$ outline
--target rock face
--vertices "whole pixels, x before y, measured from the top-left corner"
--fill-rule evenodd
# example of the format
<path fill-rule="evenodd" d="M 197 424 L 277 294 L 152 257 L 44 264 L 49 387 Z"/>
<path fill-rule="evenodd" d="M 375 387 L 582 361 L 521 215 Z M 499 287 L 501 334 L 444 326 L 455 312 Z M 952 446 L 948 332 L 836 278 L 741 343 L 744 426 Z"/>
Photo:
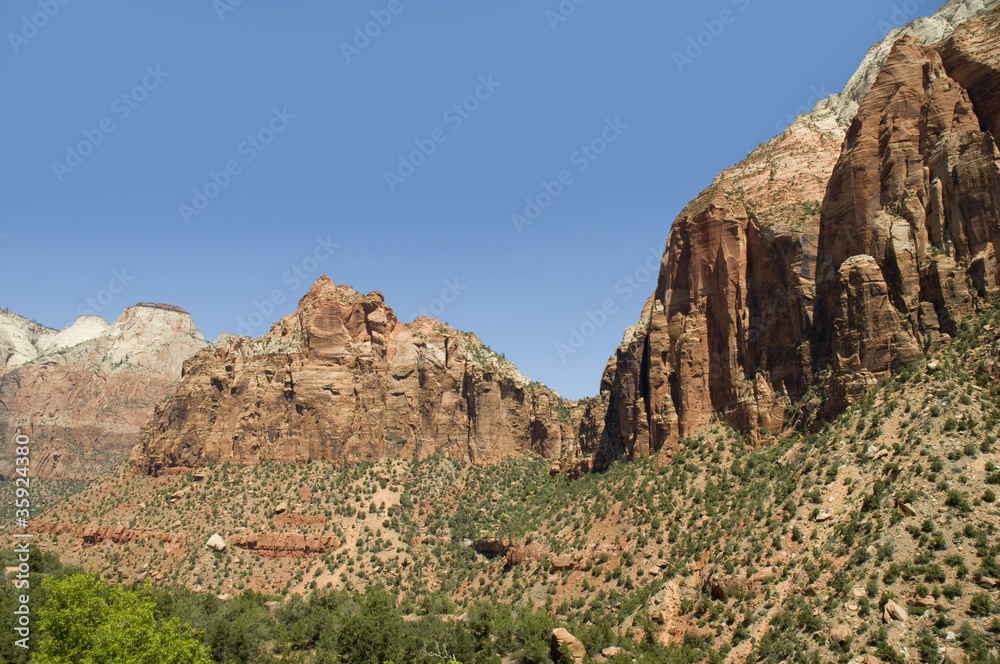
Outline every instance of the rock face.
<path fill-rule="evenodd" d="M 721 600 L 725 600 L 732 597 L 738 597 L 746 593 L 749 587 L 748 579 L 742 575 L 735 575 L 717 574 L 710 577 L 706 583 L 706 589 L 709 590 L 713 598 Z"/>
<path fill-rule="evenodd" d="M 0 375 L 38 357 L 39 353 L 37 346 L 43 338 L 54 336 L 58 331 L 46 327 L 24 318 L 5 309 L 0 309 Z"/>
<path fill-rule="evenodd" d="M 143 528 L 128 528 L 124 526 L 77 526 L 64 523 L 42 522 L 35 522 L 30 525 L 34 532 L 58 535 L 67 535 L 80 539 L 85 546 L 94 546 L 108 540 L 116 544 L 139 543 L 154 540 L 169 544 L 175 544 L 183 542 L 183 537 L 176 535 Z"/>
<path fill-rule="evenodd" d="M 16 316 L 0 313 L 0 346 L 6 369 L 0 382 L 0 437 L 6 450 L 0 463 L 0 474 L 11 474 L 14 438 L 21 432 L 32 439 L 32 475 L 45 479 L 90 479 L 125 459 L 136 440 L 141 427 L 153 413 L 154 406 L 170 393 L 181 375 L 183 361 L 207 344 L 188 313 L 166 305 L 141 304 L 127 309 L 111 326 L 96 316 L 81 317 L 74 325 L 59 332 L 31 324 Z"/>
<path fill-rule="evenodd" d="M 842 263 L 838 271 L 836 285 L 838 294 L 837 315 L 833 322 L 833 370 L 835 377 L 827 407 L 829 413 L 842 411 L 849 403 L 862 396 L 877 383 L 878 378 L 920 357 L 921 352 L 913 336 L 901 327 L 899 316 L 890 301 L 890 290 L 875 259 L 870 256 L 852 256 Z"/>
<path fill-rule="evenodd" d="M 973 307 L 973 296 L 966 284 L 973 261 L 995 255 L 994 245 L 1000 237 L 1000 155 L 991 134 L 981 129 L 990 119 L 978 117 L 967 90 L 950 76 L 938 52 L 907 37 L 897 42 L 847 134 L 843 152 L 832 175 L 823 209 L 816 290 L 813 349 L 816 366 L 830 366 L 834 377 L 834 392 L 850 396 L 895 368 L 919 358 L 919 347 L 935 340 L 939 334 L 954 334 Z M 980 273 L 979 295 L 997 286 L 998 276 L 994 260 Z M 975 30 L 990 32 L 981 21 L 962 28 L 967 53 Z M 988 69 L 978 71 L 988 80 L 975 82 L 982 89 L 998 83 Z M 974 83 L 974 74 L 966 72 L 967 82 Z M 834 410 L 845 405 L 834 398 Z"/>
<path fill-rule="evenodd" d="M 149 474 L 176 467 L 199 467 L 216 460 L 248 464 L 263 460 L 304 461 L 308 459 L 361 460 L 391 456 L 424 457 L 437 452 L 481 463 L 513 454 L 534 453 L 552 459 L 575 447 L 580 423 L 573 424 L 569 406 L 553 392 L 524 378 L 511 363 L 489 351 L 474 335 L 462 333 L 422 317 L 408 326 L 399 321 L 378 292 L 362 295 L 323 276 L 302 299 L 296 312 L 275 324 L 260 340 L 226 336 L 185 363 L 184 376 L 170 402 L 159 405 L 131 459 Z"/>
<path fill-rule="evenodd" d="M 950 0 L 932 16 L 918 18 L 907 25 L 890 30 L 882 41 L 871 48 L 858 69 L 846 85 L 837 103 L 837 114 L 845 126 L 850 124 L 857 112 L 859 106 L 870 90 L 896 42 L 906 37 L 910 37 L 925 45 L 935 44 L 950 36 L 956 28 L 979 17 L 988 17 L 1000 3 L 1000 0 Z"/>
<path fill-rule="evenodd" d="M 723 172 L 673 223 L 655 292 L 605 370 L 600 391 L 608 404 L 604 431 L 592 452 L 599 468 L 613 459 L 670 451 L 677 441 L 716 414 L 760 443 L 783 426 L 785 408 L 827 377 L 822 415 L 834 415 L 889 372 L 920 357 L 930 344 L 955 333 L 981 297 L 1000 286 L 996 244 L 1000 238 L 1000 158 L 993 132 L 1000 130 L 1000 17 L 990 13 L 997 3 L 951 1 L 934 16 L 895 31 L 872 50 L 841 96 L 824 101 L 775 139 L 752 152 L 744 162 Z"/>
<path fill-rule="evenodd" d="M 785 405 L 805 392 L 813 378 L 810 353 L 811 315 L 821 203 L 844 136 L 832 100 L 821 103 L 811 115 L 800 118 L 780 136 L 756 150 L 742 163 L 721 173 L 712 185 L 681 212 L 671 231 L 656 291 L 647 303 L 638 325 L 630 329 L 604 372 L 601 389 L 609 401 L 606 443 L 598 452 L 599 465 L 617 456 L 639 456 L 653 453 L 707 421 L 717 411 L 743 430 L 766 433 L 780 429 Z"/>
<path fill-rule="evenodd" d="M 723 173 L 678 215 L 669 235 L 655 291 L 603 371 L 600 397 L 573 404 L 528 379 L 474 337 L 425 318 L 403 325 L 376 291 L 365 296 L 322 277 L 297 308 L 258 340 L 225 335 L 190 359 L 172 399 L 158 406 L 130 458 L 144 473 L 159 474 L 225 461 L 365 460 L 390 456 L 425 457 L 436 452 L 480 463 L 527 452 L 552 460 L 552 472 L 573 475 L 604 467 L 613 460 L 673 451 L 678 441 L 717 415 L 761 445 L 782 431 L 788 408 L 819 386 L 818 416 L 831 417 L 881 379 L 956 332 L 985 295 L 1000 288 L 1000 156 L 995 137 L 1000 128 L 1000 0 L 951 0 L 933 16 L 892 31 L 868 55 L 841 95 L 834 95 Z M 45 425 L 41 476 L 92 475 L 120 455 L 180 371 L 176 361 L 205 345 L 192 324 L 177 319 L 174 348 L 129 341 L 127 320 L 104 329 L 99 319 L 85 319 L 60 334 L 0 311 L 0 355 L 5 373 L 0 389 L 0 435 Z M 81 461 L 89 449 L 103 450 L 99 462 Z"/>
<path fill-rule="evenodd" d="M 337 548 L 342 544 L 337 537 L 330 535 L 308 535 L 285 533 L 269 533 L 267 534 L 243 535 L 232 535 L 228 541 L 230 545 L 255 552 L 265 557 L 290 557 L 324 553 L 331 549 Z"/>
<path fill-rule="evenodd" d="M 475 542 L 472 547 L 478 552 L 487 556 L 503 556 L 506 562 L 507 569 L 511 569 L 516 565 L 529 560 L 540 561 L 547 559 L 552 555 L 548 547 L 541 543 L 521 540 L 511 540 L 507 538 L 494 538 L 492 539 L 482 539 Z M 573 556 L 555 556 L 560 559 L 559 565 L 563 565 L 565 569 L 572 568 L 574 564 Z M 555 559 L 551 563 L 556 566 Z"/>

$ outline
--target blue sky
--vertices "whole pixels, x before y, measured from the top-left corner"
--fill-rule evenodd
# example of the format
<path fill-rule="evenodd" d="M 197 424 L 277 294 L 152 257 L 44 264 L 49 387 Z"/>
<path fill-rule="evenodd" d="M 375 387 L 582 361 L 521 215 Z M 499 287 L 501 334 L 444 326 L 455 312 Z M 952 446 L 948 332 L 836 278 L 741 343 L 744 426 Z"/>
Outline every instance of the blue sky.
<path fill-rule="evenodd" d="M 173 303 L 190 311 L 209 340 L 223 331 L 264 334 L 270 323 L 286 315 L 321 273 L 364 292 L 379 290 L 404 322 L 423 310 L 478 336 L 528 374 L 572 398 L 596 394 L 604 364 L 656 285 L 646 261 L 662 253 L 674 215 L 721 171 L 776 134 L 815 95 L 839 91 L 888 22 L 904 17 L 897 3 L 881 0 L 846 0 L 836 3 L 748 0 L 678 3 L 659 0 L 503 0 L 367 0 L 351 2 L 232 0 L 127 1 L 9 0 L 0 7 L 0 72 L 5 86 L 0 189 L 0 305 L 57 329 L 92 311 L 112 320 L 139 300 Z M 700 35 L 704 48 L 679 64 L 676 55 Z M 925 1 L 919 13 L 930 14 L 937 6 Z"/>

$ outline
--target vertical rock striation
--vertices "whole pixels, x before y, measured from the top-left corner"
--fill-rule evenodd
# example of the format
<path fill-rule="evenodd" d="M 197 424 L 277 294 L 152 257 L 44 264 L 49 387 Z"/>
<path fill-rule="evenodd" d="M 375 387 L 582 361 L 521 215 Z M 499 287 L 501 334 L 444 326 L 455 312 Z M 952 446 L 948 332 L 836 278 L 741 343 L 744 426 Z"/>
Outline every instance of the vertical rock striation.
<path fill-rule="evenodd" d="M 475 337 L 422 317 L 407 325 L 399 322 L 378 291 L 365 295 L 322 277 L 302 299 L 296 312 L 282 319 L 261 339 L 226 336 L 188 361 L 174 396 L 158 409 L 131 458 L 147 473 L 174 467 L 196 467 L 220 460 L 247 464 L 265 460 L 303 462 L 309 459 L 364 460 L 393 456 L 420 457 L 440 453 L 481 463 L 513 454 L 533 453 L 552 459 L 575 454 L 578 431 L 593 425 L 593 416 L 539 384 L 528 381 L 510 362 L 488 349 Z"/>
<path fill-rule="evenodd" d="M 599 466 L 619 457 L 643 456 L 667 448 L 716 414 L 760 442 L 782 427 L 785 408 L 820 383 L 826 400 L 821 414 L 833 415 L 893 370 L 918 358 L 928 345 L 955 333 L 981 297 L 999 286 L 996 244 L 1000 233 L 1000 157 L 994 137 L 1000 125 L 1000 20 L 992 10 L 998 3 L 951 1 L 934 16 L 895 31 L 872 50 L 843 93 L 821 103 L 779 137 L 753 151 L 744 162 L 719 174 L 714 183 L 680 213 L 671 230 L 656 290 L 605 369 L 601 389 L 609 409 L 596 454 Z"/>
<path fill-rule="evenodd" d="M 821 201 L 844 135 L 835 113 L 836 99 L 821 102 L 813 113 L 802 117 L 777 138 L 753 151 L 744 162 L 721 173 L 710 187 L 684 209 L 673 224 L 655 293 L 646 304 L 639 323 L 629 330 L 604 372 L 601 389 L 609 402 L 605 441 L 598 453 L 599 466 L 619 456 L 632 457 L 653 454 L 708 421 L 716 412 L 739 428 L 763 439 L 781 428 L 785 406 L 805 392 L 813 379 L 810 348 L 812 304 Z"/>

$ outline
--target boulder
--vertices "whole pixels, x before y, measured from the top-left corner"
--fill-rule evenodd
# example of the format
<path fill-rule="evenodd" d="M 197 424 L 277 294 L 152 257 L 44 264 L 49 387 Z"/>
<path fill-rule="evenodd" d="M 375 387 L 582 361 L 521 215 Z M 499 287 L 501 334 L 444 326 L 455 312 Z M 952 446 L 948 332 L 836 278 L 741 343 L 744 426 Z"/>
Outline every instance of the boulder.
<path fill-rule="evenodd" d="M 713 598 L 717 599 L 724 600 L 730 597 L 742 595 L 748 590 L 748 581 L 745 576 L 737 575 L 714 574 L 708 578 L 707 585 Z"/>
<path fill-rule="evenodd" d="M 173 493 L 167 498 L 170 503 L 176 503 L 184 497 L 191 492 L 191 487 L 186 487 Z"/>
<path fill-rule="evenodd" d="M 894 601 L 889 600 L 884 607 L 884 618 L 886 622 L 891 622 L 895 621 L 904 622 L 909 618 L 907 611 L 900 605 Z"/>
<path fill-rule="evenodd" d="M 211 548 L 218 552 L 224 551 L 226 547 L 226 542 L 220 535 L 216 533 L 211 536 L 208 541 L 206 545 L 209 548 Z"/>
<path fill-rule="evenodd" d="M 602 650 L 602 656 L 610 659 L 615 657 L 622 652 L 622 648 L 618 647 L 607 647 Z"/>
<path fill-rule="evenodd" d="M 586 656 L 586 651 L 583 643 L 564 628 L 555 628 L 551 635 L 550 644 L 551 656 L 553 660 L 558 661 L 559 649 L 561 645 L 565 645 L 574 659 L 575 664 L 581 664 Z"/>
<path fill-rule="evenodd" d="M 575 563 L 572 555 L 556 555 L 551 559 L 550 570 L 553 571 L 561 571 L 573 569 Z"/>
<path fill-rule="evenodd" d="M 846 643 L 852 639 L 854 634 L 852 629 L 849 626 L 841 624 L 833 627 L 830 631 L 830 639 L 835 642 L 841 644 Z"/>

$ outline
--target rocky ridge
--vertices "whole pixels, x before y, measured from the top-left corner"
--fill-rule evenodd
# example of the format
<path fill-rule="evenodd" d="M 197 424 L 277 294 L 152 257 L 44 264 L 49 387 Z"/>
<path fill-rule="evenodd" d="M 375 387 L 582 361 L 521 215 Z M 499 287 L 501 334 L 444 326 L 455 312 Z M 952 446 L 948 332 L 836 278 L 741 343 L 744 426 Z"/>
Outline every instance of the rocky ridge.
<path fill-rule="evenodd" d="M 422 317 L 407 325 L 399 321 L 380 293 L 360 294 L 323 276 L 301 300 L 297 311 L 279 321 L 260 340 L 227 335 L 186 362 L 183 377 L 171 399 L 158 407 L 131 459 L 149 474 L 225 461 L 247 464 L 268 460 L 298 462 L 314 459 L 358 461 L 394 456 L 422 458 L 437 452 L 479 463 L 526 452 L 557 460 L 573 450 L 588 421 L 600 421 L 540 384 L 529 382 L 509 361 L 488 349 L 478 338 Z"/>
<path fill-rule="evenodd" d="M 181 375 L 183 361 L 207 344 L 189 314 L 175 307 L 143 303 L 127 309 L 111 326 L 97 316 L 83 316 L 73 325 L 59 332 L 31 324 L 16 316 L 4 313 L 0 319 L 0 348 L 4 348 L 6 370 L 0 379 L 0 435 L 6 448 L 0 470 L 6 476 L 12 472 L 14 437 L 22 433 L 32 438 L 32 475 L 44 479 L 89 480 L 124 460 L 135 443 L 140 428 L 152 415 L 154 406 L 170 393 Z"/>
<path fill-rule="evenodd" d="M 791 408 L 812 393 L 824 392 L 823 402 L 809 404 L 807 417 L 834 415 L 892 371 L 919 358 L 933 343 L 950 337 L 997 281 L 997 149 L 992 132 L 998 125 L 996 1 L 951 1 L 934 15 L 893 31 L 872 49 L 846 87 L 723 173 L 679 214 L 670 232 L 656 290 L 603 373 L 599 398 L 570 403 L 527 379 L 474 338 L 423 318 L 403 326 L 377 293 L 361 295 L 322 279 L 290 315 L 259 340 L 225 336 L 193 362 L 175 400 L 158 412 L 132 459 L 147 472 L 171 472 L 220 460 L 236 461 L 329 459 L 356 460 L 441 453 L 481 462 L 530 451 L 553 461 L 553 471 L 574 474 L 606 466 L 613 458 L 655 455 L 718 414 L 758 444 L 775 441 Z"/>

